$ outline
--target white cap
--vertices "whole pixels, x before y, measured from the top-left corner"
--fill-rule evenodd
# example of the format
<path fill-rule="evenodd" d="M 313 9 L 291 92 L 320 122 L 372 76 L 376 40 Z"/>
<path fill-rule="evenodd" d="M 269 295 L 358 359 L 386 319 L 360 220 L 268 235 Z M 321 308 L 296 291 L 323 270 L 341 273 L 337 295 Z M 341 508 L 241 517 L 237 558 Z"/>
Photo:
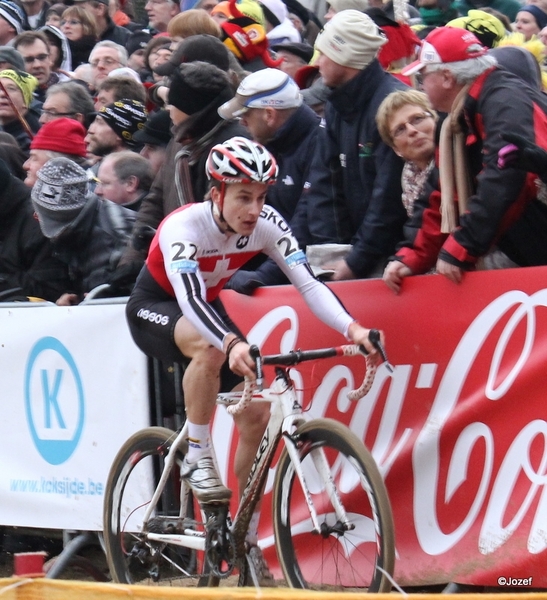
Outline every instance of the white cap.
<path fill-rule="evenodd" d="M 279 110 L 298 107 L 302 104 L 303 99 L 298 86 L 290 76 L 280 70 L 272 68 L 268 68 L 253 73 L 246 77 L 239 86 L 233 99 L 223 104 L 218 110 L 219 115 L 224 119 L 229 120 L 239 117 L 251 108 L 273 108 Z"/>

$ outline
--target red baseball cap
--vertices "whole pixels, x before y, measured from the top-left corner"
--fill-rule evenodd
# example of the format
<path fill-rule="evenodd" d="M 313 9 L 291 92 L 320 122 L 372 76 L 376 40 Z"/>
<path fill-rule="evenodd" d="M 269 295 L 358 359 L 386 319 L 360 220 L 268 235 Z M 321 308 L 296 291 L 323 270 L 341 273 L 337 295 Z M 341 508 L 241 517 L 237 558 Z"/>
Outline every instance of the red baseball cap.
<path fill-rule="evenodd" d="M 440 27 L 433 30 L 423 41 L 418 60 L 413 62 L 402 69 L 401 73 L 405 76 L 411 75 L 417 72 L 429 64 L 438 64 L 456 62 L 478 57 L 485 55 L 488 49 L 483 45 L 474 34 L 464 29 L 453 27 Z"/>

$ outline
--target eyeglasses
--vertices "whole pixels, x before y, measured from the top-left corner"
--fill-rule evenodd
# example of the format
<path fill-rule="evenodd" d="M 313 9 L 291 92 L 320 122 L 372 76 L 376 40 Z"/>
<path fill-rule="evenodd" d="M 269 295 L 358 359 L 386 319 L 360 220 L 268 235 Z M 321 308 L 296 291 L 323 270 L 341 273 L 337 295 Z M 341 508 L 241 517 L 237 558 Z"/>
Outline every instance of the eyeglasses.
<path fill-rule="evenodd" d="M 413 116 L 404 123 L 398 126 L 395 130 L 391 132 L 392 139 L 397 139 L 402 137 L 407 134 L 407 126 L 409 125 L 415 128 L 420 128 L 425 122 L 428 118 L 432 118 L 434 116 L 428 112 L 423 112 Z"/>
<path fill-rule="evenodd" d="M 74 26 L 83 24 L 82 23 L 80 20 L 75 19 L 69 19 L 65 20 L 61 20 L 59 25 L 63 26 L 67 24 Z"/>
<path fill-rule="evenodd" d="M 417 85 L 422 86 L 426 76 L 431 74 L 436 71 L 426 71 L 426 69 L 424 69 L 420 71 L 416 73 L 415 73 L 414 77 Z"/>
<path fill-rule="evenodd" d="M 90 64 L 92 68 L 96 68 L 102 63 L 104 66 L 109 67 L 113 66 L 116 64 L 121 64 L 120 61 L 110 58 L 106 58 L 96 59 L 92 61 L 90 61 Z"/>
<path fill-rule="evenodd" d="M 35 62 L 35 61 L 42 62 L 46 61 L 46 59 L 48 59 L 50 55 L 48 53 L 45 53 L 34 56 L 28 56 L 24 57 L 24 62 L 27 64 L 31 64 Z"/>
<path fill-rule="evenodd" d="M 42 114 L 52 118 L 65 117 L 66 117 L 78 114 L 79 113 L 73 112 L 59 112 L 51 110 L 46 109 L 42 109 Z"/>
<path fill-rule="evenodd" d="M 160 5 L 166 4 L 172 1 L 170 0 L 147 0 L 147 3 L 145 4 Z"/>

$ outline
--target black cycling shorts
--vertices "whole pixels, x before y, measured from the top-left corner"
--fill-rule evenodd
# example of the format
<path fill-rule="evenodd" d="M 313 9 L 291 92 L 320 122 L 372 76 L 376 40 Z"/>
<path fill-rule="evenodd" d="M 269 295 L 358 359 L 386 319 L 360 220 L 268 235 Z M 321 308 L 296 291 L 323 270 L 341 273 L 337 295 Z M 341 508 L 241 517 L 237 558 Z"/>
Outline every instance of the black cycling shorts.
<path fill-rule="evenodd" d="M 138 277 L 135 286 L 126 306 L 126 315 L 130 332 L 136 345 L 147 355 L 167 363 L 178 363 L 187 364 L 189 359 L 183 355 L 177 346 L 174 339 L 175 325 L 182 316 L 182 312 L 176 298 L 167 293 L 153 278 L 145 265 Z M 221 391 L 230 391 L 244 379 L 229 370 L 226 360 L 221 372 Z M 228 327 L 235 334 L 244 339 L 243 335 L 227 314 L 221 301 L 218 297 L 211 304 Z"/>

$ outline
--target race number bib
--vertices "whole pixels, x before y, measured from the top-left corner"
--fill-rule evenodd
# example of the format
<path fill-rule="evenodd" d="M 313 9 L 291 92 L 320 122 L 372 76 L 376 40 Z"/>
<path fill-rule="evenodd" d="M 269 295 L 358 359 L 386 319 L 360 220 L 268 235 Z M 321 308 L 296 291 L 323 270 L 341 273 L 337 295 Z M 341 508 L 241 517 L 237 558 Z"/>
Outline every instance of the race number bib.
<path fill-rule="evenodd" d="M 170 247 L 169 271 L 172 275 L 194 273 L 198 271 L 198 263 L 196 258 L 197 254 L 197 248 L 195 244 L 188 242 L 173 242 Z"/>

